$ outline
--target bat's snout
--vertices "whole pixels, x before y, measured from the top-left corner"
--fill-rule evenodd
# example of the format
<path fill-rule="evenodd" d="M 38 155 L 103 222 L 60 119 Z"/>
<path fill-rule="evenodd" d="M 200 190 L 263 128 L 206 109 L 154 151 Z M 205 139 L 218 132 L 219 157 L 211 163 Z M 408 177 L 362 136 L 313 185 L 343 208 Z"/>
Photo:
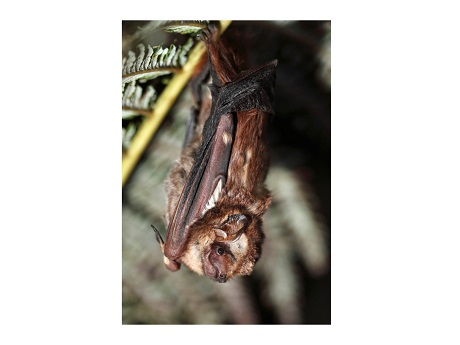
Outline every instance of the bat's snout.
<path fill-rule="evenodd" d="M 225 283 L 227 281 L 227 277 L 226 274 L 220 272 L 219 274 L 218 272 L 217 281 L 220 283 Z"/>

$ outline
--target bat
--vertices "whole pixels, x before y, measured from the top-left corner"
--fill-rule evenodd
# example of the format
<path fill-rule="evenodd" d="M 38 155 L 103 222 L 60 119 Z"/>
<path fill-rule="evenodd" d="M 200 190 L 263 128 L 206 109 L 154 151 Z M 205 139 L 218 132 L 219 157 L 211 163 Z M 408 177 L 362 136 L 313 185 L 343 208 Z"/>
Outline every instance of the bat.
<path fill-rule="evenodd" d="M 240 58 L 218 38 L 218 28 L 210 26 L 200 35 L 207 48 L 207 66 L 197 78 L 194 90 L 196 105 L 191 115 L 181 156 L 173 165 L 165 184 L 167 199 L 167 209 L 165 217 L 167 233 L 165 242 L 155 228 L 156 236 L 162 248 L 165 266 L 172 271 L 178 271 L 182 264 L 197 273 L 218 282 L 223 283 L 236 276 L 252 274 L 255 263 L 259 260 L 265 235 L 262 226 L 262 218 L 271 202 L 271 195 L 265 185 L 269 164 L 269 153 L 267 145 L 267 130 L 270 118 L 274 113 L 273 107 L 276 59 L 254 69 L 244 69 Z M 201 82 L 209 75 L 212 81 L 207 90 L 201 88 Z"/>

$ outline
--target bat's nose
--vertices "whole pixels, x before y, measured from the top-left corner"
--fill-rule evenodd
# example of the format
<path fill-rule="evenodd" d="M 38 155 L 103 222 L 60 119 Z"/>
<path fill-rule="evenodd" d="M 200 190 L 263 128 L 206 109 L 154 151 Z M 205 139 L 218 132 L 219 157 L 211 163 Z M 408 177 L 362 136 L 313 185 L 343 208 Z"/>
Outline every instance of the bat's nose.
<path fill-rule="evenodd" d="M 226 274 L 219 272 L 217 279 L 218 282 L 221 283 L 225 283 L 227 279 Z"/>

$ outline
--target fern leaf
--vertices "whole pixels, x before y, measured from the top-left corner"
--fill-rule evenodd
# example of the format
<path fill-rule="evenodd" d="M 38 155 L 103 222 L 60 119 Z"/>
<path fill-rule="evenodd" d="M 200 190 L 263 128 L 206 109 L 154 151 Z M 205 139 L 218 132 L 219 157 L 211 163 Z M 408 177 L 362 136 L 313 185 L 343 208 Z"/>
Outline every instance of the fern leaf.
<path fill-rule="evenodd" d="M 139 52 L 137 56 L 133 51 L 128 51 L 128 56 L 123 58 L 122 63 L 122 83 L 124 84 L 138 80 L 142 82 L 144 81 L 153 79 L 163 75 L 173 73 L 175 72 L 186 63 L 189 52 L 194 43 L 194 40 L 191 36 L 184 45 L 178 47 L 172 43 L 168 49 L 168 47 L 164 48 L 161 46 L 152 47 L 148 45 L 146 54 L 146 48 L 144 44 L 139 44 L 137 47 Z"/>
<path fill-rule="evenodd" d="M 160 46 L 158 46 L 152 57 L 151 63 L 149 67 L 147 68 L 152 69 L 156 67 L 157 67 L 157 65 L 158 57 L 162 54 L 163 50 L 164 49 Z"/>
<path fill-rule="evenodd" d="M 185 34 L 196 34 L 201 30 L 209 25 L 210 21 L 208 20 L 181 20 L 183 21 L 175 20 L 164 20 L 160 21 L 151 21 L 146 24 L 141 28 L 140 28 L 129 37 L 125 39 L 125 44 L 128 46 L 134 42 L 144 41 L 149 35 L 155 32 L 161 31 L 174 33 Z"/>
<path fill-rule="evenodd" d="M 129 51 L 128 54 L 128 58 L 127 56 L 126 62 L 123 66 L 123 74 L 125 74 L 130 73 L 133 64 L 136 58 L 135 54 L 133 51 Z"/>
<path fill-rule="evenodd" d="M 163 67 L 167 65 L 164 62 L 165 58 L 168 53 L 169 49 L 167 48 L 165 48 L 162 53 L 160 57 L 159 58 L 158 66 L 161 67 Z"/>
<path fill-rule="evenodd" d="M 146 90 L 142 96 L 139 101 L 139 108 L 142 109 L 147 109 L 151 108 L 153 104 L 156 99 L 156 92 L 153 86 L 148 86 Z"/>
<path fill-rule="evenodd" d="M 126 88 L 123 93 L 122 102 L 122 118 L 127 119 L 140 114 L 145 115 L 150 114 L 157 96 L 155 89 L 150 85 L 143 91 L 142 87 L 136 84 L 133 80 Z"/>
<path fill-rule="evenodd" d="M 124 127 L 122 130 L 122 146 L 124 150 L 128 149 L 131 142 L 136 132 L 136 126 L 134 123 L 130 123 L 126 129 Z"/>
<path fill-rule="evenodd" d="M 195 34 L 199 32 L 204 28 L 208 26 L 209 21 L 204 21 L 196 20 L 194 21 L 169 21 L 164 24 L 163 30 L 167 32 L 177 33 L 182 34 Z"/>
<path fill-rule="evenodd" d="M 167 60 L 166 59 L 165 63 L 167 66 L 172 66 L 172 61 L 175 55 L 177 49 L 175 45 L 171 44 L 170 48 L 169 49 L 170 52 L 169 52 Z"/>
<path fill-rule="evenodd" d="M 154 52 L 154 48 L 152 48 L 149 44 L 147 47 L 147 53 L 146 57 L 144 61 L 144 70 L 149 68 L 150 63 L 152 56 Z M 155 47 L 155 49 L 157 48 L 159 47 Z"/>
<path fill-rule="evenodd" d="M 179 49 L 177 53 L 178 55 L 178 60 L 179 66 L 184 66 L 187 60 L 187 55 L 193 45 L 194 41 L 192 38 L 189 38 L 187 42 Z"/>
<path fill-rule="evenodd" d="M 139 44 L 138 46 L 139 52 L 138 59 L 137 57 L 136 64 L 136 70 L 139 71 L 144 70 L 144 63 L 143 65 L 145 52 L 145 47 L 143 44 Z"/>

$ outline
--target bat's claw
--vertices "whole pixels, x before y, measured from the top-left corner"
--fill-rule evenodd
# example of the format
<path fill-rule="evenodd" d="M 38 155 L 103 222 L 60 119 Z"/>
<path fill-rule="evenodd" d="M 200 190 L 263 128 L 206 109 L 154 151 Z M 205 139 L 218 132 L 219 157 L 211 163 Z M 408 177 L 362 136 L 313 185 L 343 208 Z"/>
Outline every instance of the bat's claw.
<path fill-rule="evenodd" d="M 205 28 L 204 28 L 198 36 L 205 44 L 208 44 L 209 42 L 216 41 L 218 34 L 219 31 L 216 25 L 212 24 L 210 24 Z"/>
<path fill-rule="evenodd" d="M 161 246 L 162 251 L 164 254 L 164 241 L 160 233 L 159 233 L 158 229 L 156 229 L 152 224 L 151 226 L 153 229 L 155 233 L 155 236 L 157 241 Z"/>
<path fill-rule="evenodd" d="M 165 255 L 163 259 L 165 265 L 169 270 L 174 272 L 175 271 L 179 270 L 181 265 L 177 261 L 168 259 Z M 158 230 L 152 224 L 151 226 L 155 233 L 155 235 L 156 239 L 161 246 L 161 249 L 164 255 L 164 241 L 161 235 Z"/>

